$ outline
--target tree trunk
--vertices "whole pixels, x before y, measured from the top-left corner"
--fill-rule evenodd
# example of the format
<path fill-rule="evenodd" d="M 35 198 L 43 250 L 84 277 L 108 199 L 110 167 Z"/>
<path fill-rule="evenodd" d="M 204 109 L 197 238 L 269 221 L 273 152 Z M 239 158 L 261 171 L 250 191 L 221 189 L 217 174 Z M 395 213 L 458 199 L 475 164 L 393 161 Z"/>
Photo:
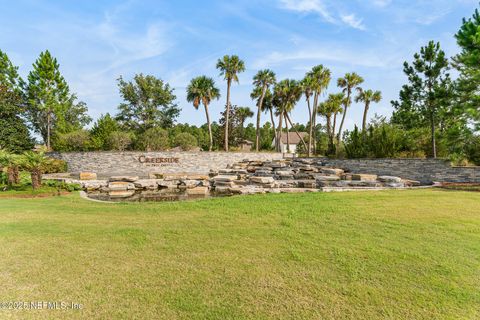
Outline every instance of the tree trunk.
<path fill-rule="evenodd" d="M 277 132 L 277 150 L 278 152 L 282 152 L 281 147 L 281 136 L 283 123 L 282 122 L 282 114 L 280 114 L 279 117 L 279 122 Z"/>
<path fill-rule="evenodd" d="M 260 136 L 260 129 L 261 111 L 262 107 L 264 98 L 266 93 L 266 85 L 264 85 L 262 89 L 262 93 L 258 103 L 257 117 L 256 126 L 256 152 L 259 152 Z"/>
<path fill-rule="evenodd" d="M 363 118 L 362 127 L 362 131 L 365 135 L 366 130 L 367 116 L 367 115 L 369 108 L 369 102 L 366 102 L 365 105 L 364 113 Z"/>
<path fill-rule="evenodd" d="M 289 131 L 287 118 L 286 117 L 286 113 L 284 113 L 285 122 L 286 128 L 286 132 L 287 148 L 287 153 L 290 153 L 289 135 Z"/>
<path fill-rule="evenodd" d="M 36 169 L 37 170 L 32 170 L 31 172 L 32 188 L 35 190 L 41 187 L 41 173 L 40 171 Z"/>
<path fill-rule="evenodd" d="M 341 135 L 344 123 L 349 105 L 350 105 L 350 101 L 351 91 L 349 88 L 348 92 L 345 105 L 343 106 L 345 107 L 344 110 L 338 133 L 337 138 L 337 143 L 338 147 L 340 145 Z"/>
<path fill-rule="evenodd" d="M 431 118 L 430 116 L 431 126 L 431 136 L 432 152 L 433 158 L 436 159 L 437 157 L 436 143 L 435 132 L 435 121 L 433 112 L 431 112 Z"/>
<path fill-rule="evenodd" d="M 312 120 L 311 118 L 312 126 L 312 133 L 310 137 L 310 140 L 312 140 L 313 150 L 314 154 L 318 153 L 317 152 L 316 147 L 316 118 L 318 103 L 319 93 L 315 92 L 314 99 L 314 103 L 312 113 Z"/>
<path fill-rule="evenodd" d="M 15 167 L 13 166 L 8 166 L 7 169 L 7 183 L 10 187 L 11 186 L 15 184 L 16 184 L 15 173 Z"/>
<path fill-rule="evenodd" d="M 208 109 L 208 104 L 204 104 L 205 111 L 206 115 L 207 122 L 209 134 L 209 151 L 211 152 L 213 148 L 213 141 L 211 125 L 210 120 Z"/>
<path fill-rule="evenodd" d="M 327 128 L 328 142 L 327 154 L 330 155 L 332 152 L 334 148 L 334 141 L 333 143 L 334 137 L 334 128 L 332 128 L 331 117 L 331 115 L 326 117 L 327 122 L 326 124 Z"/>
<path fill-rule="evenodd" d="M 274 140 L 275 150 L 277 147 L 277 138 L 275 130 L 275 125 L 273 113 L 273 111 L 270 107 L 270 115 L 272 123 L 272 127 L 274 132 Z"/>
<path fill-rule="evenodd" d="M 309 138 L 308 147 L 307 154 L 308 152 L 308 157 L 311 157 L 312 155 L 312 141 L 313 125 L 312 116 L 312 112 L 310 104 L 310 97 L 307 97 L 307 103 L 309 114 L 309 120 L 310 124 L 309 131 Z"/>
<path fill-rule="evenodd" d="M 229 150 L 229 124 L 230 100 L 230 93 L 231 83 L 231 79 L 228 79 L 227 82 L 227 92 L 226 111 L 226 115 L 225 132 L 225 136 L 224 147 L 226 152 L 230 151 Z"/>
<path fill-rule="evenodd" d="M 51 149 L 50 138 L 51 140 L 51 114 L 49 110 L 47 112 L 47 141 L 46 143 L 47 147 L 47 151 L 50 151 Z"/>
<path fill-rule="evenodd" d="M 301 136 L 298 131 L 293 124 L 293 122 L 292 122 L 290 117 L 287 113 L 286 116 L 286 117 L 291 126 L 294 130 L 302 143 L 305 149 L 307 149 L 307 145 L 304 140 Z"/>

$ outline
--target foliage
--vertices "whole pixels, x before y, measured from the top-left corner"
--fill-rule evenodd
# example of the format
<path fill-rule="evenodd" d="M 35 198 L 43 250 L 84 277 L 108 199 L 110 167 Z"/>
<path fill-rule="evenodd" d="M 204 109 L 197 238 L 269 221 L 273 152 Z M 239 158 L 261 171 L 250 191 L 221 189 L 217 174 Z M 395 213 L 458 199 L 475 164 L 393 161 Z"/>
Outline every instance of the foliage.
<path fill-rule="evenodd" d="M 469 140 L 466 145 L 465 152 L 465 154 L 468 159 L 468 160 L 477 165 L 480 166 L 480 136 L 472 136 Z"/>
<path fill-rule="evenodd" d="M 344 146 L 347 157 L 352 159 L 357 158 L 365 158 L 367 155 L 367 145 L 365 141 L 362 136 L 363 136 L 361 132 L 359 132 L 358 128 L 355 124 L 354 130 L 351 132 L 346 131 L 344 135 Z"/>
<path fill-rule="evenodd" d="M 174 102 L 176 98 L 170 85 L 162 80 L 150 75 L 138 74 L 134 76 L 133 81 L 125 81 L 121 76 L 118 80 L 118 85 L 121 97 L 125 101 L 118 106 L 119 111 L 117 118 L 126 129 L 141 133 L 155 127 L 167 128 L 172 126 L 179 114 L 180 110 Z"/>
<path fill-rule="evenodd" d="M 480 85 L 480 14 L 477 8 L 472 17 L 468 19 L 463 19 L 463 23 L 455 37 L 460 48 L 461 52 L 454 57 L 454 65 L 461 74 L 456 82 L 456 90 L 457 106 L 460 107 L 471 120 L 475 121 L 476 129 L 480 131 L 480 93 L 479 89 Z"/>
<path fill-rule="evenodd" d="M 264 109 L 264 103 L 267 92 L 270 93 L 269 90 L 270 86 L 274 85 L 276 81 L 276 76 L 273 71 L 268 69 L 264 69 L 257 72 L 253 79 L 254 88 L 250 98 L 257 99 L 257 109 L 256 128 L 255 145 L 257 153 L 260 149 L 260 139 L 261 130 L 260 128 L 261 114 Z"/>
<path fill-rule="evenodd" d="M 343 90 L 341 91 L 345 94 L 345 98 L 343 102 L 343 113 L 341 121 L 339 127 L 337 135 L 337 145 L 340 145 L 340 141 L 344 124 L 346 117 L 347 112 L 352 103 L 352 92 L 362 84 L 364 80 L 361 76 L 354 72 L 355 73 L 347 73 L 344 77 L 337 79 L 337 86 Z"/>
<path fill-rule="evenodd" d="M 220 75 L 224 77 L 227 82 L 226 109 L 224 114 L 226 118 L 224 124 L 224 148 L 228 153 L 229 147 L 229 140 L 230 132 L 229 128 L 230 122 L 230 109 L 231 105 L 230 98 L 230 93 L 232 81 L 238 83 L 239 81 L 238 74 L 245 71 L 245 66 L 244 61 L 240 59 L 237 55 L 230 56 L 226 55 L 217 61 L 216 68 L 220 71 Z"/>
<path fill-rule="evenodd" d="M 21 161 L 21 167 L 31 173 L 31 181 L 33 189 L 38 189 L 42 184 L 42 174 L 47 166 L 51 161 L 51 159 L 47 158 L 43 152 L 26 151 L 22 156 Z"/>
<path fill-rule="evenodd" d="M 196 138 L 192 134 L 185 132 L 183 132 L 178 134 L 175 138 L 175 145 L 176 147 L 180 147 L 182 150 L 187 151 L 191 150 L 198 146 L 198 143 Z"/>
<path fill-rule="evenodd" d="M 454 120 L 462 121 L 461 117 L 458 119 L 451 119 L 445 118 L 446 121 L 442 121 L 442 115 L 448 116 L 452 116 L 451 91 L 451 82 L 448 72 L 448 61 L 445 56 L 445 52 L 440 48 L 440 44 L 430 41 L 427 46 L 421 48 L 420 53 L 415 53 L 412 65 L 407 62 L 404 63 L 404 72 L 408 79 L 409 83 L 404 85 L 400 93 L 400 101 L 392 101 L 395 111 L 392 118 L 392 122 L 400 125 L 407 130 L 424 126 L 429 126 L 431 131 L 431 156 L 437 157 L 436 132 L 437 128 L 441 123 L 445 124 Z"/>
<path fill-rule="evenodd" d="M 51 137 L 57 133 L 66 133 L 80 129 L 91 120 L 86 114 L 87 108 L 83 102 L 75 103 L 76 96 L 70 93 L 70 90 L 66 81 L 59 71 L 59 65 L 56 59 L 47 51 L 41 53 L 38 59 L 33 65 L 33 70 L 28 74 L 28 83 L 23 83 L 23 87 L 27 103 L 26 115 L 34 131 L 40 134 L 46 144 L 49 150 L 51 146 Z"/>
<path fill-rule="evenodd" d="M 0 86 L 6 86 L 9 90 L 13 90 L 17 88 L 19 84 L 18 67 L 14 66 L 10 60 L 7 54 L 0 50 Z"/>
<path fill-rule="evenodd" d="M 201 102 L 204 106 L 205 110 L 208 129 L 209 137 L 209 151 L 212 151 L 213 147 L 213 137 L 209 113 L 208 108 L 212 100 L 218 100 L 220 97 L 220 90 L 216 87 L 213 79 L 205 76 L 201 76 L 196 78 L 192 79 L 187 89 L 187 101 L 192 102 L 195 109 L 199 109 L 198 108 Z"/>
<path fill-rule="evenodd" d="M 131 146 L 135 136 L 132 132 L 121 131 L 119 130 L 113 132 L 109 134 L 107 141 L 110 150 L 120 151 L 124 151 L 126 150 Z"/>
<path fill-rule="evenodd" d="M 43 167 L 42 172 L 46 174 L 57 173 L 61 173 L 68 172 L 68 165 L 66 161 L 58 159 L 48 159 L 50 160 L 46 163 L 45 163 Z"/>
<path fill-rule="evenodd" d="M 91 141 L 90 132 L 84 129 L 74 131 L 64 134 L 60 134 L 56 137 L 54 146 L 56 151 L 64 151 L 68 152 L 75 151 L 87 151 L 91 149 L 92 145 Z"/>
<path fill-rule="evenodd" d="M 137 135 L 136 139 L 135 146 L 137 150 L 150 151 L 163 151 L 169 149 L 170 143 L 167 130 L 163 129 L 159 127 L 154 127 L 147 129 L 144 133 Z"/>
<path fill-rule="evenodd" d="M 109 150 L 110 148 L 109 142 L 109 138 L 112 133 L 117 131 L 120 129 L 117 121 L 108 113 L 100 116 L 94 124 L 90 132 L 92 143 L 95 149 L 100 150 Z"/>
<path fill-rule="evenodd" d="M 30 136 L 29 130 L 21 116 L 22 111 L 21 104 L 21 97 L 19 93 L 13 89 L 11 89 L 6 85 L 0 83 L 0 149 L 3 149 L 18 153 L 33 148 L 33 140 Z M 1 56 L 1 50 L 0 52 L 0 58 Z"/>

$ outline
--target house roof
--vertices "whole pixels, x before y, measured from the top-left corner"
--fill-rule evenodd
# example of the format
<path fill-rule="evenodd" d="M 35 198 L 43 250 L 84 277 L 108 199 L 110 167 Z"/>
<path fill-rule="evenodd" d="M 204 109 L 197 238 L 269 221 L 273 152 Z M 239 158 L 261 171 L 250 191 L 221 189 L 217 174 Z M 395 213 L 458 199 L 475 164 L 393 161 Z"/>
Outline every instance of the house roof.
<path fill-rule="evenodd" d="M 289 144 L 298 144 L 302 141 L 301 140 L 299 137 L 296 132 L 288 132 L 288 140 Z M 287 134 L 286 132 L 282 132 L 280 141 L 282 142 L 280 143 L 286 144 L 287 142 Z M 299 132 L 299 135 L 304 139 L 309 135 L 305 132 Z"/>

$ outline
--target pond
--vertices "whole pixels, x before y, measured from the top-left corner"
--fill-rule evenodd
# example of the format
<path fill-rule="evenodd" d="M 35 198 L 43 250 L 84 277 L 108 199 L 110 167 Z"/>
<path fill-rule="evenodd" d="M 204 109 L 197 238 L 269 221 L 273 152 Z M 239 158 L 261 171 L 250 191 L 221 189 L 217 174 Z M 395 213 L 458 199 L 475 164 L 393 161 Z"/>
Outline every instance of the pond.
<path fill-rule="evenodd" d="M 113 202 L 167 202 L 182 201 L 204 199 L 216 197 L 220 197 L 221 196 L 214 193 L 202 194 L 189 194 L 185 191 L 165 190 L 142 191 L 136 190 L 132 190 L 130 191 L 111 191 L 107 192 L 97 191 L 87 192 L 87 197 L 94 200 Z"/>

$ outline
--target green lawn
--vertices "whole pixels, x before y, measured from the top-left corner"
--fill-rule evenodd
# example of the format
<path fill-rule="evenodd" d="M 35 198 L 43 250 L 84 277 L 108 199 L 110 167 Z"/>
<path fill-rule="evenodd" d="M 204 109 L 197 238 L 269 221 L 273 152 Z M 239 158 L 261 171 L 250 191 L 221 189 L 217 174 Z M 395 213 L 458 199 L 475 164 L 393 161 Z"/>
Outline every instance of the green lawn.
<path fill-rule="evenodd" d="M 193 202 L 173 203 L 105 204 L 85 201 L 76 194 L 51 198 L 27 199 L 0 199 L 0 301 L 61 301 L 82 303 L 82 310 L 46 310 L 0 311 L 0 319 L 311 319 L 480 319 L 480 193 L 437 190 L 375 192 L 262 195 L 212 199 Z"/>

